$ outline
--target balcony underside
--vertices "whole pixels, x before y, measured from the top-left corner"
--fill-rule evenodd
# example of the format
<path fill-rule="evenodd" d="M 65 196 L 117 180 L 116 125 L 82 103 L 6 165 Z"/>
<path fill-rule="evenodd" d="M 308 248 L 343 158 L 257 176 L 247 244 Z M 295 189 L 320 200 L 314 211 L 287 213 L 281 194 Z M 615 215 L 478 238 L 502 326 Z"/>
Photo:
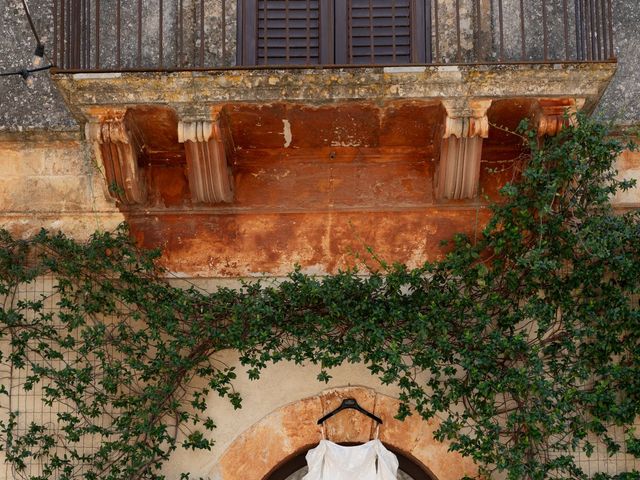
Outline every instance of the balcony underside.
<path fill-rule="evenodd" d="M 597 102 L 615 71 L 615 63 L 499 65 L 480 66 L 225 70 L 161 73 L 116 73 L 54 74 L 54 79 L 80 122 L 86 124 L 86 136 L 93 143 L 113 197 L 126 208 L 154 206 L 146 192 L 153 187 L 146 184 L 145 165 L 157 162 L 186 166 L 190 195 L 193 205 L 234 204 L 234 167 L 239 157 L 266 150 L 287 156 L 311 157 L 324 148 L 369 149 L 368 156 L 378 155 L 370 149 L 401 148 L 416 149 L 439 165 L 438 178 L 433 176 L 436 199 L 471 199 L 478 196 L 480 161 L 498 147 L 516 156 L 521 148 L 518 137 L 512 135 L 505 144 L 498 134 L 490 135 L 489 125 L 509 125 L 514 130 L 522 118 L 529 118 L 541 134 L 555 134 L 568 120 L 565 116 L 581 109 L 590 110 Z"/>
<path fill-rule="evenodd" d="M 615 71 L 615 63 L 587 64 L 446 67 L 228 70 L 166 73 L 54 74 L 54 79 L 80 121 L 86 123 L 87 140 L 92 143 L 106 179 L 105 190 L 124 213 L 136 238 L 149 247 L 164 245 L 169 268 L 204 275 L 250 275 L 256 272 L 279 272 L 292 262 L 315 266 L 365 242 L 386 258 L 410 263 L 439 254 L 439 242 L 457 231 L 477 235 L 487 217 L 486 198 L 497 198 L 499 188 L 516 175 L 518 160 L 525 151 L 521 137 L 511 133 L 525 117 L 543 134 L 553 135 L 569 121 L 564 114 L 593 108 Z M 415 245 L 409 238 L 425 238 L 425 244 Z M 254 245 L 270 244 L 270 248 L 256 252 Z M 341 267 L 337 264 L 323 267 L 322 271 Z"/>

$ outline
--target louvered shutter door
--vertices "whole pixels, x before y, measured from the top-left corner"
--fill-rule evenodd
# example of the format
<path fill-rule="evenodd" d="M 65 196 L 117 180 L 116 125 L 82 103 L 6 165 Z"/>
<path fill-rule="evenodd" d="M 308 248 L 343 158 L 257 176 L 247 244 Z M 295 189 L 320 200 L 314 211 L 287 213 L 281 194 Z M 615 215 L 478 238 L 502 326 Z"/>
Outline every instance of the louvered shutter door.
<path fill-rule="evenodd" d="M 258 10 L 257 25 L 257 61 L 258 65 L 320 64 L 320 0 L 258 0 L 257 5 Z"/>
<path fill-rule="evenodd" d="M 348 38 L 349 46 L 348 58 L 352 64 L 404 64 L 411 63 L 411 9 L 410 0 L 349 0 L 349 7 L 350 26 Z"/>
<path fill-rule="evenodd" d="M 431 0 L 239 0 L 239 18 L 243 18 L 239 25 L 239 64 L 248 66 L 252 65 L 377 64 L 398 64 L 425 63 L 431 61 Z"/>

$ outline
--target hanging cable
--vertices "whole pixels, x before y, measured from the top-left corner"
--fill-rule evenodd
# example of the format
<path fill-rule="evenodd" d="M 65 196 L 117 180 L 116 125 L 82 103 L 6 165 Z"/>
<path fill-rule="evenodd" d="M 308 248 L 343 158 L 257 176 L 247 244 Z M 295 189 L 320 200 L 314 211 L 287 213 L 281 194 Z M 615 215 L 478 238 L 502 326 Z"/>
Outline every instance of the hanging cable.
<path fill-rule="evenodd" d="M 22 75 L 25 73 L 31 74 L 36 72 L 43 71 L 51 69 L 54 65 L 49 65 L 47 66 L 39 67 L 35 68 L 18 70 L 4 72 L 0 72 L 0 77 L 18 75 Z"/>
<path fill-rule="evenodd" d="M 18 76 L 22 77 L 28 87 L 32 87 L 34 82 L 33 72 L 34 73 L 51 69 L 54 65 L 46 65 L 48 66 L 39 67 L 28 69 L 17 70 L 4 72 L 0 72 L 0 77 L 14 76 Z"/>
<path fill-rule="evenodd" d="M 16 69 L 4 72 L 0 72 L 0 77 L 15 76 L 20 76 L 24 80 L 28 87 L 32 86 L 34 82 L 33 72 L 34 73 L 51 69 L 54 65 L 40 66 L 45 56 L 45 48 L 36 29 L 27 4 L 25 0 L 21 0 L 30 28 L 36 41 L 36 46 L 33 59 L 33 68 Z"/>
<path fill-rule="evenodd" d="M 43 60 L 45 54 L 45 50 L 44 46 L 41 41 L 36 29 L 27 4 L 25 0 L 21 0 L 26 15 L 32 32 L 34 37 L 36 41 L 36 48 L 34 52 L 33 63 L 34 67 L 39 67 Z"/>

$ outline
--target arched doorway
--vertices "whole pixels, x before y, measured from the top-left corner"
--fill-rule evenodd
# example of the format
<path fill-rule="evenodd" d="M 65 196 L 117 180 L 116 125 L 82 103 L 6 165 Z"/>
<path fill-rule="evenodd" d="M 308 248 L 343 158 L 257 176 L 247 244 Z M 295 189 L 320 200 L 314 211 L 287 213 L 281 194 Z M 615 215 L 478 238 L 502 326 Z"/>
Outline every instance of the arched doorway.
<path fill-rule="evenodd" d="M 309 449 L 317 445 L 322 436 L 316 422 L 319 418 L 339 405 L 346 398 L 355 398 L 361 406 L 384 420 L 379 437 L 381 441 L 402 460 L 405 472 L 412 480 L 458 480 L 464 476 L 477 477 L 477 468 L 471 459 L 463 457 L 456 452 L 450 452 L 446 443 L 437 442 L 432 435 L 439 423 L 435 420 L 425 421 L 415 414 L 400 422 L 393 417 L 398 413 L 399 401 L 368 388 L 358 387 L 348 387 L 327 390 L 317 395 L 281 407 L 272 412 L 236 438 L 225 451 L 210 476 L 220 480 L 285 480 L 298 472 L 305 466 L 304 456 Z M 357 412 L 345 411 L 331 419 L 326 425 L 327 438 L 339 444 L 360 444 L 372 438 L 375 430 L 373 421 Z"/>
<path fill-rule="evenodd" d="M 300 480 L 307 472 L 305 456 L 306 456 L 306 450 L 287 461 L 263 480 Z M 405 455 L 386 445 L 389 450 L 393 451 L 399 461 L 398 480 L 437 480 L 417 463 Z"/>

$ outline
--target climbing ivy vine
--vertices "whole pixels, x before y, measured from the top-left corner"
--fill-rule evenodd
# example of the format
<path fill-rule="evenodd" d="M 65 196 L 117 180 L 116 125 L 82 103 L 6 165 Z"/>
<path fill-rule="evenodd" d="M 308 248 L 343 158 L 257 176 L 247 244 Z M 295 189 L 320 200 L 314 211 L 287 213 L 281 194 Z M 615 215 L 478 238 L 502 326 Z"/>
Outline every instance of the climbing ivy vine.
<path fill-rule="evenodd" d="M 610 196 L 633 185 L 617 179 L 612 163 L 627 145 L 610 135 L 605 125 L 583 118 L 578 126 L 568 127 L 556 137 L 540 141 L 531 130 L 521 133 L 530 148 L 515 180 L 503 187 L 501 201 L 490 206 L 493 214 L 481 237 L 473 240 L 459 234 L 449 243 L 446 257 L 414 269 L 381 261 L 364 276 L 350 270 L 317 279 L 296 269 L 278 285 L 247 284 L 238 289 L 222 288 L 212 293 L 172 286 L 158 261 L 160 253 L 136 248 L 124 226 L 112 233 L 97 232 L 85 244 L 45 230 L 29 240 L 15 239 L 5 231 L 0 234 L 0 338 L 3 364 L 24 375 L 23 391 L 39 392 L 45 405 L 56 405 L 59 412 L 53 423 L 35 420 L 26 428 L 18 428 L 21 413 L 11 406 L 7 378 L 1 388 L 4 415 L 0 427 L 5 455 L 17 476 L 29 476 L 27 465 L 36 461 L 41 469 L 35 479 L 160 479 L 162 465 L 176 448 L 209 449 L 215 437 L 215 418 L 208 418 L 207 398 L 217 393 L 239 408 L 242 400 L 233 387 L 235 371 L 217 362 L 216 351 L 236 349 L 251 378 L 257 378 L 268 363 L 285 360 L 318 364 L 320 381 L 329 379 L 331 368 L 346 362 L 362 362 L 385 384 L 396 384 L 401 392 L 399 418 L 412 414 L 443 419 L 434 436 L 479 464 L 484 475 L 505 471 L 509 479 L 587 478 L 574 459 L 578 451 L 589 455 L 600 441 L 611 455 L 622 449 L 640 458 L 640 439 L 632 427 L 640 412 L 640 212 L 613 213 Z M 44 300 L 20 298 L 19 287 L 47 274 L 55 278 L 56 309 L 45 308 Z M 625 430 L 623 439 L 611 434 L 613 427 Z M 81 448 L 91 438 L 95 449 Z"/>

